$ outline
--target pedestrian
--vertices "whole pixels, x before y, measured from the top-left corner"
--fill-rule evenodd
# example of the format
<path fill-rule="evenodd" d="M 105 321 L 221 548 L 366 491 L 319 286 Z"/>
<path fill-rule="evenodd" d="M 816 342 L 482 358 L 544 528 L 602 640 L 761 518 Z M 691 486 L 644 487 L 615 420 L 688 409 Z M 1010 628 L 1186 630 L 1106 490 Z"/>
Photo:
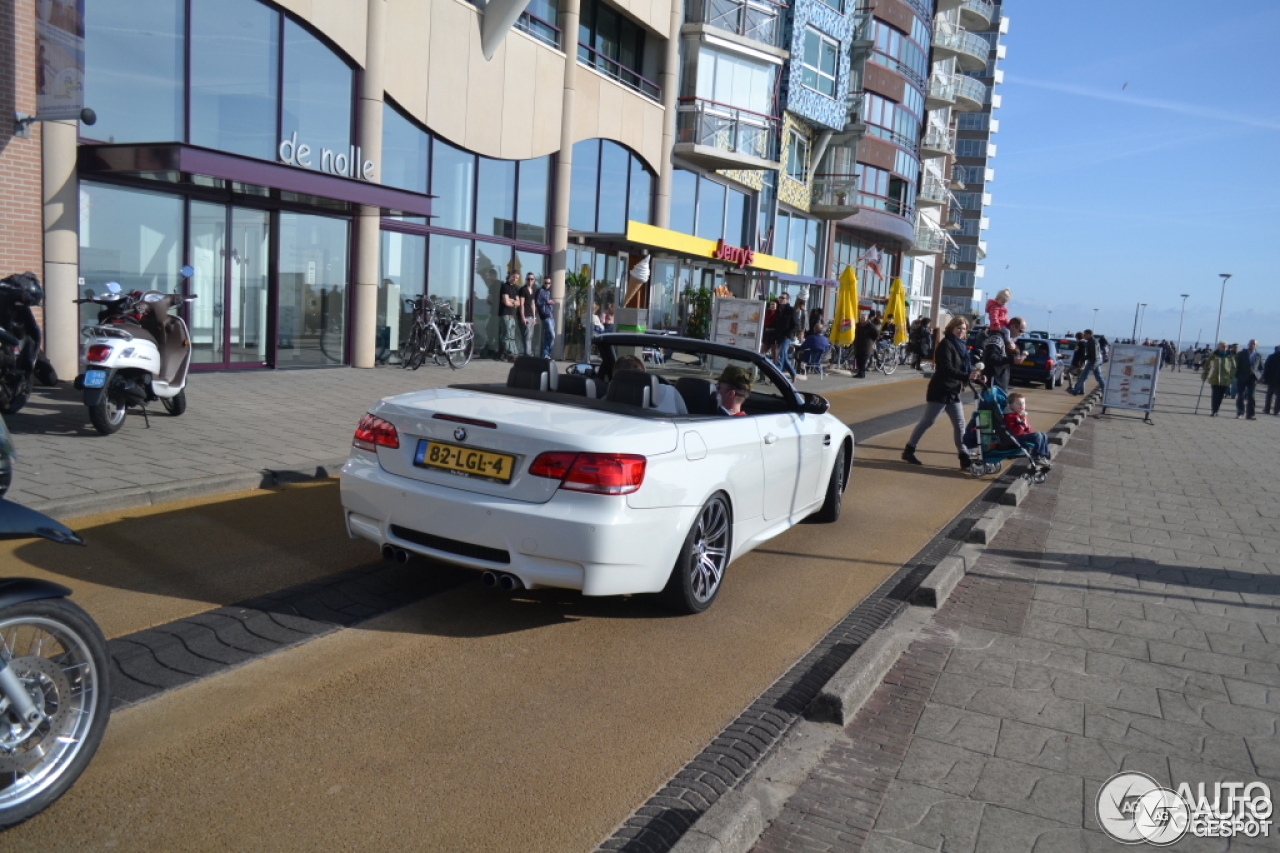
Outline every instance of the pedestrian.
<path fill-rule="evenodd" d="M 789 351 L 791 342 L 797 327 L 797 319 L 795 307 L 791 305 L 789 295 L 784 292 L 778 298 L 778 304 L 774 315 L 773 334 L 774 342 L 777 348 L 775 363 L 781 371 L 789 373 L 794 381 L 796 373 L 789 360 Z"/>
<path fill-rule="evenodd" d="M 809 311 L 808 325 L 806 331 L 807 334 L 813 334 L 815 329 L 822 324 L 825 329 L 824 316 L 824 310 L 820 307 L 815 307 Z"/>
<path fill-rule="evenodd" d="M 933 358 L 934 331 L 931 327 L 931 318 L 921 316 L 918 324 L 912 335 L 914 342 L 916 357 L 916 370 L 923 372 L 923 362 Z"/>
<path fill-rule="evenodd" d="M 519 284 L 519 273 L 511 272 L 501 287 L 499 295 L 499 315 L 501 327 L 501 351 L 499 356 L 501 360 L 514 361 L 519 351 L 519 344 L 517 340 L 517 319 L 520 309 Z"/>
<path fill-rule="evenodd" d="M 1015 340 L 1025 332 L 1026 322 L 1021 316 L 1008 320 L 1004 330 L 989 332 L 984 342 L 981 356 L 984 366 L 984 372 L 989 384 L 996 386 L 1007 393 L 1009 387 L 1011 368 L 1018 351 Z"/>
<path fill-rule="evenodd" d="M 1026 399 L 1024 393 L 1015 391 L 1007 396 L 1008 410 L 1004 417 L 1004 424 L 1011 435 L 1021 444 L 1031 451 L 1034 461 L 1043 465 L 1049 462 L 1048 438 L 1044 433 L 1034 431 L 1025 415 Z"/>
<path fill-rule="evenodd" d="M 776 315 L 778 300 L 771 297 L 766 304 L 762 337 L 762 352 L 771 360 L 773 359 L 774 336 L 773 323 Z"/>
<path fill-rule="evenodd" d="M 1211 388 L 1211 417 L 1216 417 L 1220 408 L 1222 401 L 1234 380 L 1236 365 L 1235 359 L 1231 356 L 1225 342 L 1219 342 L 1218 347 L 1206 360 L 1202 372 L 1202 382 L 1207 382 Z"/>
<path fill-rule="evenodd" d="M 537 275 L 531 272 L 526 277 L 524 285 L 519 289 L 520 306 L 519 321 L 524 355 L 534 355 L 534 334 L 537 324 L 537 314 L 535 304 L 537 289 Z"/>
<path fill-rule="evenodd" d="M 535 298 L 535 306 L 542 330 L 542 336 L 541 357 L 545 359 L 551 358 L 555 337 L 554 307 L 558 301 L 552 298 L 552 278 L 548 276 L 543 279 L 543 285 L 537 292 Z"/>
<path fill-rule="evenodd" d="M 1280 346 L 1277 346 L 1272 354 L 1268 356 L 1264 364 L 1262 381 L 1268 386 L 1264 403 L 1264 414 L 1280 415 Z"/>
<path fill-rule="evenodd" d="M 1238 375 L 1233 377 L 1227 392 L 1227 396 L 1234 399 L 1237 395 L 1237 385 Z M 1234 343 L 1228 346 L 1228 355 L 1234 360 L 1238 354 L 1238 344 Z"/>
<path fill-rule="evenodd" d="M 928 384 L 925 410 L 900 456 L 902 460 L 911 464 L 922 464 L 915 454 L 919 441 L 942 412 L 946 412 L 953 425 L 954 441 L 959 457 L 960 468 L 967 471 L 972 463 L 963 441 L 965 425 L 965 415 L 960 396 L 966 384 L 977 381 L 981 373 L 974 370 L 967 347 L 968 322 L 962 317 L 955 317 L 947 325 L 944 336 L 935 351 L 935 371 Z"/>
<path fill-rule="evenodd" d="M 1237 419 L 1246 417 L 1250 420 L 1256 420 L 1255 411 L 1255 396 L 1256 384 L 1263 374 L 1263 359 L 1257 351 L 1258 344 L 1256 339 L 1251 339 L 1245 349 L 1241 350 L 1236 357 Z"/>
<path fill-rule="evenodd" d="M 1095 338 L 1091 329 L 1085 329 L 1082 337 L 1077 346 L 1077 353 L 1081 366 L 1079 378 L 1074 386 L 1070 389 L 1070 393 L 1077 395 L 1082 394 L 1085 383 L 1091 371 L 1097 382 L 1097 386 L 1100 390 L 1105 384 L 1101 374 L 1100 367 L 1101 359 L 1098 342 Z M 1073 366 L 1077 359 L 1073 358 Z"/>
<path fill-rule="evenodd" d="M 857 378 L 865 378 L 866 370 L 879 337 L 880 329 L 876 319 L 877 313 L 873 310 L 868 313 L 867 317 L 859 322 L 855 327 L 854 350 L 857 363 Z"/>

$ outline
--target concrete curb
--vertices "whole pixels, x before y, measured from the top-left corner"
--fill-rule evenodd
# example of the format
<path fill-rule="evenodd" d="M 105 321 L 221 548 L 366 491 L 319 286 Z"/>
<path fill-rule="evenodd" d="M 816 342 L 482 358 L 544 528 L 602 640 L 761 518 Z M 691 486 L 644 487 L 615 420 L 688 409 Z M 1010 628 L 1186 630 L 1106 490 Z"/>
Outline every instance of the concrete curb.
<path fill-rule="evenodd" d="M 973 566 L 1027 492 L 1027 482 L 1019 477 L 996 498 L 998 504 L 985 512 L 975 524 L 968 541 L 938 563 L 913 594 L 911 606 L 874 633 L 830 679 L 811 704 L 806 715 L 739 788 L 720 797 L 671 848 L 671 853 L 748 853 L 823 756 L 826 748 L 868 699 L 903 652 Z M 1050 444 L 1065 445 L 1080 422 L 1102 397 L 1096 388 L 1056 424 Z M 1012 492 L 1015 496 L 1010 502 L 1004 498 Z M 1014 490 L 1022 483 L 1021 496 Z"/>
<path fill-rule="evenodd" d="M 336 477 L 346 462 L 345 458 L 306 466 L 206 477 L 179 483 L 168 483 L 114 490 L 108 495 L 85 495 L 30 504 L 31 508 L 61 520 L 75 517 L 163 504 L 174 501 L 276 487 L 287 483 L 311 481 Z"/>

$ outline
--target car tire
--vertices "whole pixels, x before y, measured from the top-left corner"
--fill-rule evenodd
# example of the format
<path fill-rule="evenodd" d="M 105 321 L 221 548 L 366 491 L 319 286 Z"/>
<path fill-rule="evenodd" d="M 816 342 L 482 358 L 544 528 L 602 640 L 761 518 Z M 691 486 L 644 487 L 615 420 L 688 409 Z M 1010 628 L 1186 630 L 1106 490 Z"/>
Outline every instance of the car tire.
<path fill-rule="evenodd" d="M 663 600 L 671 609 L 684 614 L 698 614 L 709 608 L 714 601 L 722 585 L 724 572 L 731 558 L 732 532 L 732 518 L 728 498 L 722 493 L 716 493 L 709 498 L 700 510 L 682 545 L 665 588 L 662 593 Z"/>
<path fill-rule="evenodd" d="M 1053 387 L 1061 387 L 1063 383 L 1063 378 L 1062 374 L 1058 374 L 1055 378 Z"/>
<path fill-rule="evenodd" d="M 1053 374 L 1051 373 L 1045 381 L 1045 385 L 1046 389 L 1051 390 L 1055 387 L 1055 379 Z"/>
<path fill-rule="evenodd" d="M 842 507 L 842 497 L 845 486 L 845 466 L 846 448 L 842 445 L 838 452 L 826 490 L 825 500 L 822 506 L 813 516 L 814 521 L 821 523 L 834 523 L 839 519 Z"/>

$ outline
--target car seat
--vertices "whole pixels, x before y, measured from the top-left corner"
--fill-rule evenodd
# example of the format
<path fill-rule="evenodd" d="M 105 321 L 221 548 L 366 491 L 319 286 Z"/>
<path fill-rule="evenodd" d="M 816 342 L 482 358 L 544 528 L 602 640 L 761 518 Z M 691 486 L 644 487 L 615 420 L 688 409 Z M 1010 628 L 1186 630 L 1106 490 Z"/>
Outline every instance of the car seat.
<path fill-rule="evenodd" d="M 676 388 L 684 402 L 688 413 L 692 415 L 712 415 L 720 413 L 720 402 L 715 390 L 714 383 L 694 377 L 680 377 L 676 382 Z"/>
<path fill-rule="evenodd" d="M 552 360 L 528 356 L 518 356 L 510 369 L 506 384 L 507 388 L 547 391 L 556 391 L 558 386 L 558 375 L 556 365 Z"/>
<path fill-rule="evenodd" d="M 594 379 L 586 376 L 571 374 L 558 376 L 556 392 L 584 396 L 590 399 L 598 399 L 601 388 Z"/>
<path fill-rule="evenodd" d="M 658 377 L 640 370 L 622 370 L 614 373 L 605 395 L 606 401 L 649 408 L 657 398 Z"/>

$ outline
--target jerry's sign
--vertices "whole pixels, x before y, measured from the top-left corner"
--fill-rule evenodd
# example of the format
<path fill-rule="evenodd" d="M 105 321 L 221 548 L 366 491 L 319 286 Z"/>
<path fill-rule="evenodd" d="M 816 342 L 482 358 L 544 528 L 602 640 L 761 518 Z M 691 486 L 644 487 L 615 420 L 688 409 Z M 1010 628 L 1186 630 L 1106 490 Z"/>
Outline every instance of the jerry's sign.
<path fill-rule="evenodd" d="M 711 255 L 715 259 L 724 260 L 737 265 L 740 268 L 753 265 L 755 261 L 755 253 L 751 248 L 730 246 L 721 239 L 717 241 L 715 252 Z"/>

